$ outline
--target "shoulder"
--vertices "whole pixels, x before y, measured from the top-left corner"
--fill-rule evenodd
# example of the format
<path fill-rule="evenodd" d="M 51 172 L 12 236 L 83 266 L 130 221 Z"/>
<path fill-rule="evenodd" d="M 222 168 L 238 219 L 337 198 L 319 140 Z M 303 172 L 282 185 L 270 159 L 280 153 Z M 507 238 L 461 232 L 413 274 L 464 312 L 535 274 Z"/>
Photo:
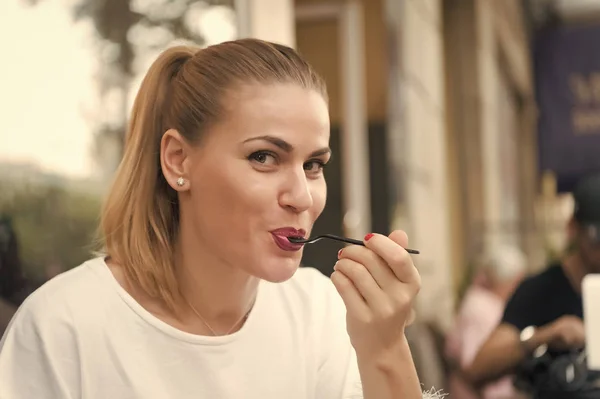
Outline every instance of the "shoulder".
<path fill-rule="evenodd" d="M 542 325 L 546 323 L 548 304 L 557 293 L 556 287 L 564 283 L 564 273 L 560 265 L 551 265 L 545 270 L 524 280 L 515 291 L 509 300 L 506 306 L 503 317 L 503 323 L 509 324 L 521 330 L 529 325 Z"/>
<path fill-rule="evenodd" d="M 92 313 L 93 307 L 102 302 L 104 285 L 100 283 L 102 279 L 101 272 L 102 260 L 99 258 L 90 260 L 70 270 L 59 275 L 48 281 L 31 294 L 18 309 L 11 323 L 16 325 L 25 324 L 30 326 L 34 325 L 38 328 L 52 328 L 53 325 L 66 323 L 71 324 L 75 318 Z"/>
<path fill-rule="evenodd" d="M 551 292 L 547 289 L 552 285 L 563 282 L 566 277 L 560 264 L 553 264 L 543 271 L 527 278 L 521 283 L 517 289 L 516 294 L 528 293 L 535 296 Z"/>
<path fill-rule="evenodd" d="M 30 295 L 23 304 L 24 307 L 32 310 L 49 305 L 68 305 L 73 306 L 80 305 L 84 305 L 89 302 L 89 299 L 100 293 L 105 287 L 102 283 L 103 279 L 103 271 L 104 261 L 100 258 L 96 258 L 87 261 L 84 263 L 49 280 Z"/>
<path fill-rule="evenodd" d="M 11 397 L 33 398 L 50 397 L 76 397 L 80 391 L 81 375 L 81 358 L 83 351 L 90 350 L 89 345 L 83 345 L 81 338 L 91 331 L 91 320 L 102 315 L 98 310 L 102 308 L 97 303 L 105 303 L 106 297 L 103 293 L 102 274 L 103 260 L 87 262 L 50 280 L 35 291 L 23 302 L 12 319 L 0 342 L 0 389 Z M 82 324 L 88 325 L 87 330 L 83 333 L 79 330 Z M 18 378 L 24 374 L 28 378 Z"/>
<path fill-rule="evenodd" d="M 500 298 L 496 295 L 483 288 L 477 287 L 472 287 L 467 290 L 459 310 L 459 315 L 468 319 L 482 319 L 495 316 L 496 311 L 501 314 L 505 305 Z M 481 309 L 486 309 L 486 312 L 482 312 Z"/>
<path fill-rule="evenodd" d="M 550 281 L 561 280 L 566 277 L 563 268 L 561 264 L 550 264 L 546 269 L 539 273 L 529 278 L 528 280 L 535 283 L 544 283 Z"/>

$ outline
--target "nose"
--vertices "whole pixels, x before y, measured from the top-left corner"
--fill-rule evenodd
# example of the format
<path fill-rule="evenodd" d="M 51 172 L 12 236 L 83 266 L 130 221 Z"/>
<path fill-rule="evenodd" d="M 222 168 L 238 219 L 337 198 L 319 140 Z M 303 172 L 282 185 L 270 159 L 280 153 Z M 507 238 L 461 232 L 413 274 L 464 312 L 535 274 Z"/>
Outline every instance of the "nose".
<path fill-rule="evenodd" d="M 313 206 L 313 196 L 311 190 L 310 183 L 306 176 L 304 169 L 300 169 L 300 171 L 291 171 L 286 177 L 286 182 L 283 190 L 280 196 L 279 202 L 281 206 L 292 210 L 297 213 L 307 210 Z"/>

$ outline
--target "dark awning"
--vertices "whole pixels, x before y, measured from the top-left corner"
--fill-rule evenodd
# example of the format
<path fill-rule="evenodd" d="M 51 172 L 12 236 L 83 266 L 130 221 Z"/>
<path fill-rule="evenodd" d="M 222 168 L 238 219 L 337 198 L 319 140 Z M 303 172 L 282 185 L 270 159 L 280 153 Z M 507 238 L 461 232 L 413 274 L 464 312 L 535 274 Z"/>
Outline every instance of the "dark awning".
<path fill-rule="evenodd" d="M 589 173 L 600 171 L 600 25 L 595 26 L 559 27 L 549 28 L 540 33 L 536 39 L 534 55 L 537 100 L 540 108 L 539 131 L 539 156 L 541 172 L 551 171 L 556 175 L 559 192 L 571 191 L 575 183 L 580 177 Z"/>

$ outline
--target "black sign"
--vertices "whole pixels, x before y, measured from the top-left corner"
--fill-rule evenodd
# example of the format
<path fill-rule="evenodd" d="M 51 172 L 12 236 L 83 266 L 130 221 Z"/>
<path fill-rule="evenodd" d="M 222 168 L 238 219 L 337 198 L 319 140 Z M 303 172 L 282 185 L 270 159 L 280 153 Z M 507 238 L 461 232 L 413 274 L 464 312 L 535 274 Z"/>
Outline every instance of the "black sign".
<path fill-rule="evenodd" d="M 540 108 L 539 133 L 539 158 L 541 171 L 552 171 L 556 175 L 559 192 L 571 191 L 578 179 L 586 174 L 600 171 L 600 25 L 595 26 L 561 27 L 544 31 L 537 38 L 535 48 L 535 67 L 538 104 Z"/>

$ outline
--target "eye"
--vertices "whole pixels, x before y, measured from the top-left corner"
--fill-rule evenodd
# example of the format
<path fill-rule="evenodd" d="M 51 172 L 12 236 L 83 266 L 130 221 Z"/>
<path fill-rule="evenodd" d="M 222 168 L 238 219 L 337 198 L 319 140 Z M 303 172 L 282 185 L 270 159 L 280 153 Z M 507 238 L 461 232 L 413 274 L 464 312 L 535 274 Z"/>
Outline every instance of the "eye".
<path fill-rule="evenodd" d="M 257 151 L 253 153 L 247 158 L 251 161 L 264 165 L 268 165 L 273 164 L 276 160 L 275 155 L 267 151 Z"/>
<path fill-rule="evenodd" d="M 320 160 L 313 160 L 306 162 L 304 165 L 304 170 L 310 173 L 319 173 L 325 168 L 326 164 L 326 163 Z"/>

